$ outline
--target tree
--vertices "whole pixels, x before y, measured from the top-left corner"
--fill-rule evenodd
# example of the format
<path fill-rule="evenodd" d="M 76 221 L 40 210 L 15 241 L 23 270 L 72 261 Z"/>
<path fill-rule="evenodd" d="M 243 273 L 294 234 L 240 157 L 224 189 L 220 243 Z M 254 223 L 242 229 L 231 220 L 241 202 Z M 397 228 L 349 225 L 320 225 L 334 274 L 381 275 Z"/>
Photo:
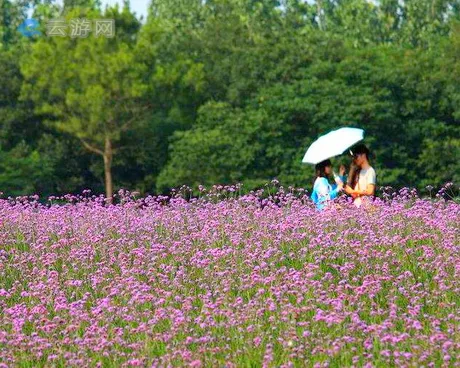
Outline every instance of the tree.
<path fill-rule="evenodd" d="M 425 173 L 419 181 L 421 186 L 430 185 L 439 185 L 448 182 L 458 183 L 460 179 L 460 69 L 460 22 L 453 22 L 449 37 L 441 39 L 436 48 L 432 48 L 429 52 L 424 53 L 423 57 L 425 61 L 419 69 L 418 79 L 423 75 L 418 93 L 417 100 L 427 101 L 425 110 L 429 111 L 427 119 L 419 127 L 420 144 L 421 148 L 417 165 L 419 171 Z"/>
<path fill-rule="evenodd" d="M 183 183 L 195 187 L 201 184 L 210 185 L 219 183 L 226 184 L 250 179 L 247 169 L 252 163 L 257 154 L 263 147 L 263 142 L 257 139 L 257 133 L 261 126 L 263 119 L 262 115 L 246 114 L 241 110 L 232 108 L 228 103 L 214 103 L 210 102 L 200 108 L 197 124 L 192 129 L 182 132 L 176 132 L 173 136 L 173 142 L 171 146 L 172 154 L 169 162 L 160 174 L 157 184 L 158 191 L 166 192 L 173 187 Z"/>
<path fill-rule="evenodd" d="M 315 1 L 295 0 L 153 0 L 146 25 L 141 26 L 129 11 L 110 10 L 104 16 L 115 18 L 117 37 L 113 39 L 30 38 L 21 37 L 14 29 L 23 20 L 25 4 L 35 4 L 33 17 L 41 22 L 63 13 L 66 17 L 101 17 L 99 0 L 66 0 L 63 8 L 50 0 L 0 0 L 0 36 L 4 46 L 0 51 L 0 155 L 3 159 L 0 171 L 0 185 L 13 193 L 32 190 L 44 193 L 79 190 L 85 186 L 100 190 L 106 182 L 106 192 L 112 192 L 111 177 L 119 185 L 147 192 L 155 187 L 161 191 L 184 184 L 188 185 L 243 182 L 246 189 L 257 187 L 274 177 L 289 185 L 310 186 L 313 168 L 300 162 L 306 148 L 320 134 L 343 125 L 355 125 L 366 129 L 366 141 L 374 152 L 379 185 L 420 186 L 458 178 L 458 127 L 460 94 L 458 31 L 455 24 L 460 8 L 458 0 L 319 0 Z M 22 89 L 23 101 L 17 99 L 23 80 L 16 63 L 23 54 L 22 68 L 26 81 Z M 438 156 L 445 152 L 446 156 L 441 169 Z M 29 183 L 27 173 L 34 175 L 33 183 Z"/>
<path fill-rule="evenodd" d="M 0 0 L 0 50 L 7 47 L 18 39 L 18 35 L 16 29 L 25 18 L 25 8 L 27 2 L 23 1 L 19 1 L 15 2 L 10 0 Z"/>
<path fill-rule="evenodd" d="M 130 130 L 143 113 L 151 106 L 144 99 L 146 88 L 143 78 L 144 68 L 136 59 L 134 48 L 140 24 L 125 5 L 121 13 L 117 8 L 108 9 L 104 18 L 115 18 L 116 38 L 95 37 L 91 34 L 86 38 L 54 37 L 44 38 L 34 44 L 30 55 L 23 59 L 21 68 L 26 80 L 21 97 L 34 101 L 38 112 L 49 114 L 53 118 L 49 120 L 50 125 L 79 139 L 82 145 L 89 151 L 100 156 L 104 162 L 105 189 L 107 198 L 110 202 L 113 194 L 112 165 L 113 157 L 119 147 L 116 146 L 123 134 Z M 98 10 L 77 9 L 68 13 L 66 19 L 85 16 L 89 19 L 100 18 Z"/>
<path fill-rule="evenodd" d="M 174 134 L 170 159 L 158 180 L 159 190 L 184 184 L 188 185 L 243 182 L 249 190 L 275 177 L 288 185 L 309 186 L 313 175 L 311 166 L 299 164 L 306 149 L 319 135 L 341 126 L 357 126 L 365 129 L 367 143 L 376 155 L 372 163 L 377 169 L 379 186 L 418 186 L 428 181 L 433 185 L 453 177 L 457 162 L 446 158 L 446 170 L 435 171 L 439 155 L 432 155 L 435 150 L 457 153 L 458 149 L 454 126 L 449 124 L 457 96 L 443 85 L 456 88 L 456 80 L 446 84 L 426 75 L 432 75 L 437 67 L 432 58 L 437 54 L 427 55 L 421 52 L 402 53 L 399 47 L 381 46 L 357 50 L 352 46 L 341 52 L 336 48 L 336 54 L 324 54 L 293 74 L 293 79 L 260 88 L 257 94 L 241 108 L 234 108 L 223 102 L 209 103 L 199 110 L 198 120 L 190 131 Z M 441 107 L 443 94 L 446 98 L 444 104 L 450 107 L 443 113 Z M 452 60 L 449 71 L 457 66 Z"/>

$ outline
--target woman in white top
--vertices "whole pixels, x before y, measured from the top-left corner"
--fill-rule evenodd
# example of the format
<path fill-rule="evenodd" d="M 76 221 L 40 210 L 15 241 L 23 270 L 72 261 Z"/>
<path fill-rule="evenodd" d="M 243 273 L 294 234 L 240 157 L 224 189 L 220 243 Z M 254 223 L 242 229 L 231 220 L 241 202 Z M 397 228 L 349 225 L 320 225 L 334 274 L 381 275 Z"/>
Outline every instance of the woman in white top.
<path fill-rule="evenodd" d="M 376 181 L 376 174 L 369 162 L 369 157 L 370 153 L 368 148 L 362 144 L 357 144 L 350 152 L 353 158 L 353 162 L 350 171 L 349 180 L 345 188 L 345 192 L 354 198 L 354 204 L 359 208 L 362 204 L 362 203 L 375 197 Z"/>

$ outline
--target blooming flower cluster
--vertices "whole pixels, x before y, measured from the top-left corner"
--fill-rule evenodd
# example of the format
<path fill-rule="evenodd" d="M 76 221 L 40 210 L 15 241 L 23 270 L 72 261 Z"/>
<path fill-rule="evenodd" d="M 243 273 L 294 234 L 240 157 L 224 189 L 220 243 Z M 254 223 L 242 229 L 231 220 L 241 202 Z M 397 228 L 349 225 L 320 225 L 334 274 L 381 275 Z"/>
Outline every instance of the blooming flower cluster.
<path fill-rule="evenodd" d="M 239 187 L 200 189 L 200 198 L 137 197 L 123 191 L 117 204 L 107 205 L 102 198 L 86 192 L 81 196 L 54 198 L 46 205 L 39 203 L 36 197 L 0 200 L 0 367 L 31 366 L 100 367 L 104 366 L 277 367 L 309 366 L 314 367 L 345 366 L 460 367 L 460 205 L 453 201 L 422 199 L 410 192 L 377 201 L 370 207 L 358 209 L 343 200 L 319 213 L 302 190 L 278 188 L 273 194 L 262 191 L 238 196 Z"/>

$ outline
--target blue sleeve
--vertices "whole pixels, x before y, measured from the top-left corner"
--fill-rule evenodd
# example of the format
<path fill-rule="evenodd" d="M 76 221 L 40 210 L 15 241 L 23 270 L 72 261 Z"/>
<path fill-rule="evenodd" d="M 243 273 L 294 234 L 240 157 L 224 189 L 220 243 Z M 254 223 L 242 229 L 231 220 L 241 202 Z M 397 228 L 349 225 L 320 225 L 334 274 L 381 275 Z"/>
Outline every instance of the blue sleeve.
<path fill-rule="evenodd" d="M 337 187 L 336 185 L 329 193 L 330 199 L 333 199 L 337 197 L 339 192 L 338 188 Z"/>
<path fill-rule="evenodd" d="M 317 204 L 321 204 L 326 201 L 330 199 L 331 187 L 326 178 L 321 178 L 320 180 L 316 181 L 313 191 L 312 196 L 312 200 Z"/>
<path fill-rule="evenodd" d="M 318 203 L 318 196 L 315 190 L 315 189 L 314 187 L 311 195 L 312 202 L 313 201 L 315 204 Z"/>

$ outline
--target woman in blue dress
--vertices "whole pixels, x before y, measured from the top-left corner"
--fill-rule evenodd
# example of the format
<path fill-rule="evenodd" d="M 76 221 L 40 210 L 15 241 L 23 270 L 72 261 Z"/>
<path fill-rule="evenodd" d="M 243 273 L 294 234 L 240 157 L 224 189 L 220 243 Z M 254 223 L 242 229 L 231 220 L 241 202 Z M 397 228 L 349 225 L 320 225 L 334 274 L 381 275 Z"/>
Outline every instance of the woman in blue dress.
<path fill-rule="evenodd" d="M 330 177 L 332 173 L 332 164 L 330 160 L 326 160 L 319 163 L 315 166 L 316 174 L 316 179 L 314 183 L 313 190 L 311 198 L 316 205 L 318 209 L 322 209 L 332 200 L 337 197 L 339 193 L 343 190 L 343 179 L 337 177 L 337 184 L 330 184 Z"/>

